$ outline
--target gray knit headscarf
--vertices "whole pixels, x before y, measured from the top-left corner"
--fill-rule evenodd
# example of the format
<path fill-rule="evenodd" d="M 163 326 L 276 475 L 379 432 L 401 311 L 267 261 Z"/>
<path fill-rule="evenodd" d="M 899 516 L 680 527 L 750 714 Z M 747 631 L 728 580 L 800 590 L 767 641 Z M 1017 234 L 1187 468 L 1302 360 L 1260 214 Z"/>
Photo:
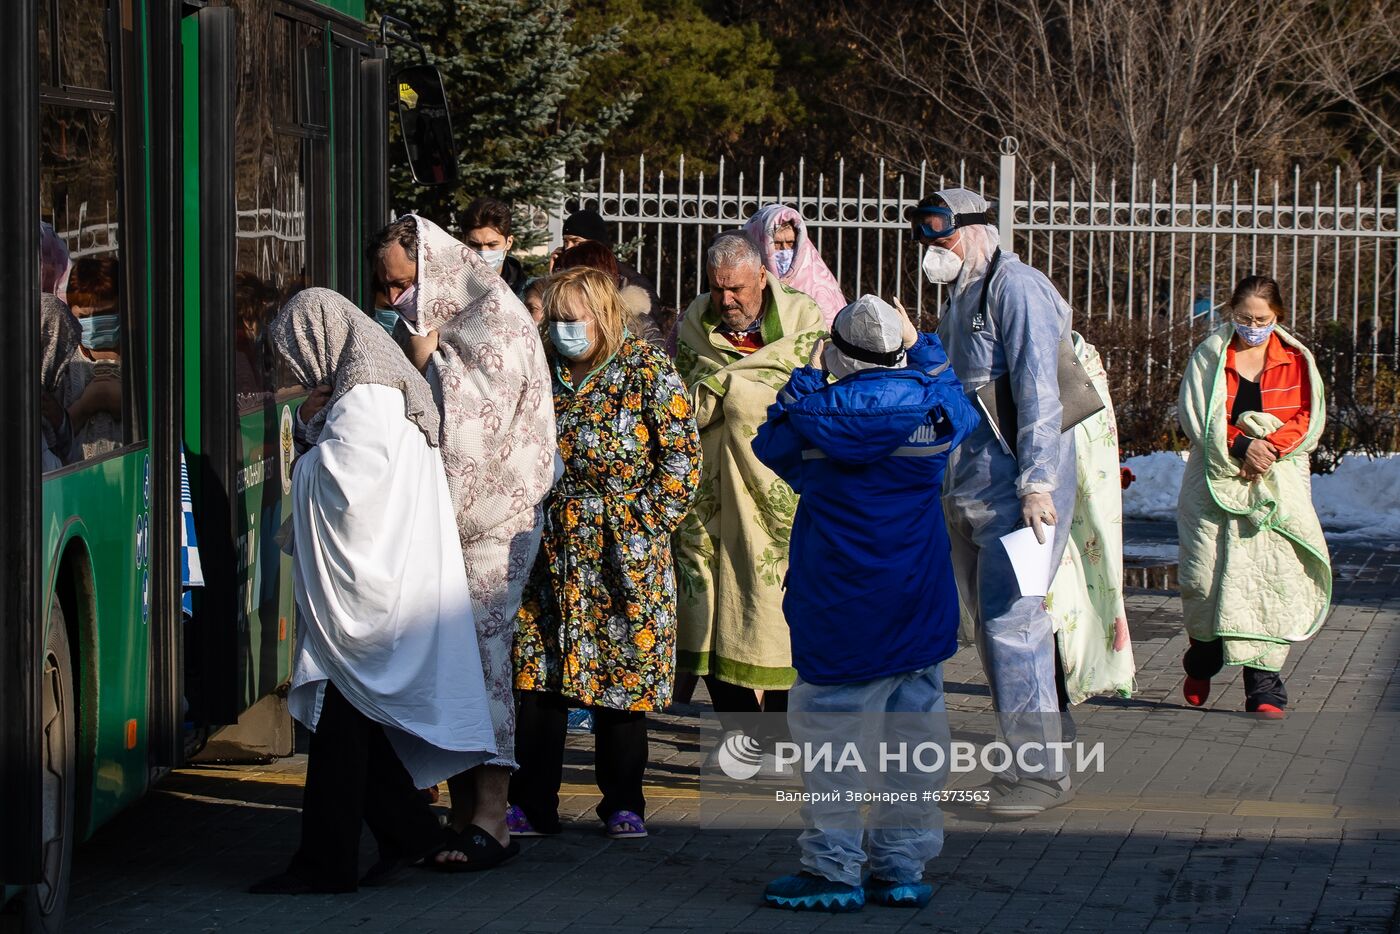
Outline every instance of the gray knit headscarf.
<path fill-rule="evenodd" d="M 289 299 L 269 327 L 269 338 L 297 382 L 308 388 L 329 384 L 333 391 L 327 404 L 307 423 L 308 437 L 318 437 L 328 412 L 343 395 L 360 384 L 384 385 L 401 391 L 405 399 L 405 415 L 420 429 L 431 446 L 439 445 L 440 417 L 429 386 L 379 324 L 338 293 L 324 288 L 309 288 Z"/>

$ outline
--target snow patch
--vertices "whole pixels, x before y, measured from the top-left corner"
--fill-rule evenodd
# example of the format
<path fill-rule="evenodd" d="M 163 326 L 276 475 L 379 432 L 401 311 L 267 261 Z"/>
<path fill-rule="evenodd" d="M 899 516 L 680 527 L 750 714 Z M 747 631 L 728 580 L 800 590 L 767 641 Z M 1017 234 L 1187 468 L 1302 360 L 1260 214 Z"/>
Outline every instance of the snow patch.
<path fill-rule="evenodd" d="M 1175 452 L 1158 452 L 1128 459 L 1125 464 L 1136 478 L 1123 495 L 1123 513 L 1125 518 L 1176 521 L 1178 497 L 1187 454 Z"/>
<path fill-rule="evenodd" d="M 1346 541 L 1400 541 L 1400 455 L 1393 454 L 1374 459 L 1354 455 L 1343 459 L 1333 474 L 1312 476 L 1312 498 L 1320 520 L 1330 539 Z M 1125 463 L 1137 478 L 1123 495 L 1124 518 L 1169 521 L 1176 518 L 1178 494 L 1187 455 L 1183 452 L 1159 452 L 1132 458 Z"/>

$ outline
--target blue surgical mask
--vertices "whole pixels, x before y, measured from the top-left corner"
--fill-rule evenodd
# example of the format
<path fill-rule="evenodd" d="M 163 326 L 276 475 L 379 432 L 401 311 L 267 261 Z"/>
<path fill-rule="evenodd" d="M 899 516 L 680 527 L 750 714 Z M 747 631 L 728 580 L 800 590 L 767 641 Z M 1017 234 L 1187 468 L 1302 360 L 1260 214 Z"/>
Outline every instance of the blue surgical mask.
<path fill-rule="evenodd" d="M 506 251 L 502 250 L 477 250 L 479 255 L 495 272 L 499 273 L 503 265 L 506 255 Z"/>
<path fill-rule="evenodd" d="M 401 292 L 393 304 L 394 310 L 410 321 L 417 321 L 417 296 L 416 283 Z"/>
<path fill-rule="evenodd" d="M 375 319 L 391 336 L 399 318 L 399 313 L 395 310 L 391 308 L 374 308 L 373 315 Z"/>
<path fill-rule="evenodd" d="M 1239 324 L 1235 324 L 1235 331 L 1248 346 L 1257 346 L 1267 341 L 1274 330 L 1277 323 L 1272 323 L 1266 326 L 1258 327 Z"/>
<path fill-rule="evenodd" d="M 79 319 L 82 332 L 82 344 L 90 350 L 115 350 L 118 345 L 121 326 L 120 315 L 114 313 L 85 316 Z"/>
<path fill-rule="evenodd" d="M 578 360 L 587 355 L 591 345 L 588 335 L 588 325 L 586 321 L 551 321 L 549 327 L 551 340 L 559 352 L 569 359 Z"/>
<path fill-rule="evenodd" d="M 780 277 L 786 276 L 791 269 L 794 259 L 795 253 L 795 249 L 786 249 L 782 250 L 775 250 L 772 255 L 777 272 Z"/>

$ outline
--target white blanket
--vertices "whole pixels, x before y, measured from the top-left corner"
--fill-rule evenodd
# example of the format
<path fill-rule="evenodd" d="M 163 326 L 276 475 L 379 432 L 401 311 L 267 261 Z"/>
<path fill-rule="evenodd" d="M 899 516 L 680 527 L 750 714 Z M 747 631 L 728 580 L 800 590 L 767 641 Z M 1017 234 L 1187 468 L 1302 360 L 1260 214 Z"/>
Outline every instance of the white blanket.
<path fill-rule="evenodd" d="M 362 384 L 341 397 L 328 414 L 317 445 L 298 460 L 292 475 L 295 589 L 300 621 L 297 631 L 297 655 L 289 702 L 292 715 L 313 731 L 318 720 L 326 680 L 332 682 L 358 711 L 382 725 L 417 787 L 427 787 L 495 756 L 496 746 L 485 691 L 467 580 L 440 454 L 406 416 L 403 393 L 384 385 Z"/>

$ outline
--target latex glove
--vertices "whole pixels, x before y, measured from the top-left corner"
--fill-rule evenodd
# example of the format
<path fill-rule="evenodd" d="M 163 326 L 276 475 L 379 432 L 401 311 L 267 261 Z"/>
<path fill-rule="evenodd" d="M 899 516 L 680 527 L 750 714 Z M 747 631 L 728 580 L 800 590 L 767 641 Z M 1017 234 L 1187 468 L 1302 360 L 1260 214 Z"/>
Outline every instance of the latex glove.
<path fill-rule="evenodd" d="M 892 306 L 900 313 L 904 323 L 902 335 L 902 342 L 905 350 L 911 349 L 918 340 L 919 334 L 908 313 L 897 296 L 891 299 Z"/>
<path fill-rule="evenodd" d="M 822 355 L 824 351 L 826 343 L 825 338 L 816 340 L 809 358 L 808 365 L 818 369 L 822 369 Z"/>
<path fill-rule="evenodd" d="M 1246 451 L 1244 462 L 1241 472 L 1246 479 L 1253 480 L 1263 477 L 1277 460 L 1278 455 L 1276 449 L 1268 442 L 1260 438 L 1251 442 Z"/>
<path fill-rule="evenodd" d="M 1058 522 L 1055 507 L 1050 493 L 1029 493 L 1021 498 L 1023 523 L 1034 530 L 1038 542 L 1042 544 L 1046 542 L 1044 526 L 1053 526 Z"/>

